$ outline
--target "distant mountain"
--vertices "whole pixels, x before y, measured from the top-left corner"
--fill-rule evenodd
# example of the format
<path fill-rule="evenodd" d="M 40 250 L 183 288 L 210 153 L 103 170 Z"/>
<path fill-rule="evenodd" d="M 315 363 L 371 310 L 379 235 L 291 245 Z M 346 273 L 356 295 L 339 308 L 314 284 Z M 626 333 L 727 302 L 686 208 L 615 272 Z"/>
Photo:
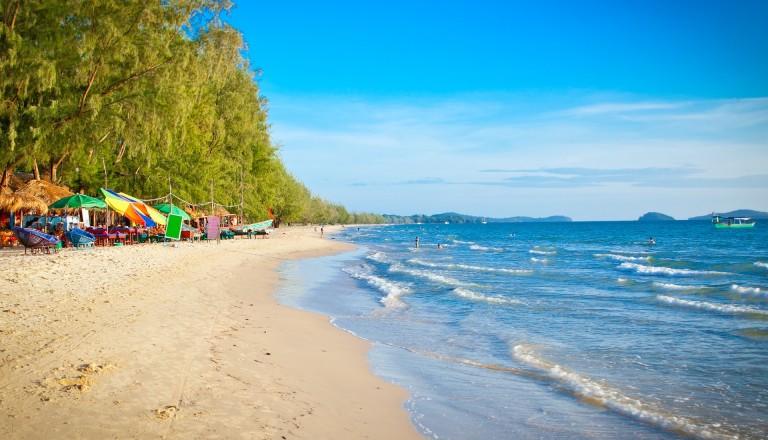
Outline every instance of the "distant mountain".
<path fill-rule="evenodd" d="M 487 219 L 487 222 L 492 223 L 508 223 L 531 222 L 570 222 L 573 220 L 569 217 L 565 216 L 552 216 L 540 218 L 529 217 L 523 216 L 518 216 L 514 217 L 502 218 L 491 219 Z"/>
<path fill-rule="evenodd" d="M 661 213 L 655 212 L 649 212 L 638 218 L 638 221 L 644 222 L 651 221 L 673 221 L 676 220 L 672 217 Z"/>
<path fill-rule="evenodd" d="M 491 218 L 472 216 L 452 212 L 432 215 L 423 215 L 401 216 L 385 214 L 383 215 L 389 223 L 398 224 L 427 223 L 449 223 L 453 224 L 474 223 L 481 223 L 484 221 L 488 223 L 509 223 L 532 222 L 570 222 L 573 220 L 566 216 L 554 216 L 539 218 L 521 216 L 504 218 Z"/>
<path fill-rule="evenodd" d="M 764 212 L 752 210 L 744 209 L 737 210 L 725 213 L 721 212 L 716 213 L 722 217 L 748 217 L 754 219 L 768 219 L 768 212 Z M 711 221 L 712 216 L 711 213 L 706 215 L 694 217 L 689 218 L 689 220 L 702 220 Z"/>

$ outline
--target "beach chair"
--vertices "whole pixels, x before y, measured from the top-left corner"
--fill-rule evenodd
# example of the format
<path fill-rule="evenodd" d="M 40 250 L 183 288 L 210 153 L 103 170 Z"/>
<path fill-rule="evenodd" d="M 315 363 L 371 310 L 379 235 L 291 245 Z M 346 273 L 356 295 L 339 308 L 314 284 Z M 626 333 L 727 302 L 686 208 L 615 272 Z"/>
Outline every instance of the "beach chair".
<path fill-rule="evenodd" d="M 53 247 L 55 253 L 57 250 L 57 246 L 59 243 L 59 239 L 53 236 L 46 234 L 34 229 L 16 227 L 13 230 L 19 242 L 23 244 L 25 248 L 25 255 L 28 248 L 32 254 L 37 250 L 43 252 L 50 253 L 50 249 Z"/>
<path fill-rule="evenodd" d="M 95 236 L 88 232 L 78 228 L 72 228 L 71 230 L 65 233 L 67 239 L 76 249 L 85 248 L 93 248 L 95 241 Z"/>

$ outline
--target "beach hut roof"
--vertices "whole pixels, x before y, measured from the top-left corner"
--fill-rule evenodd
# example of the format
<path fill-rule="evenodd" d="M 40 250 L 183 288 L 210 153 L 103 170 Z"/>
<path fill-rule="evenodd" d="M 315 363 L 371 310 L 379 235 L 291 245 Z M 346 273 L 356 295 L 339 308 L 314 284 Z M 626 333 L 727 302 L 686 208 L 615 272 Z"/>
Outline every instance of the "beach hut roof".
<path fill-rule="evenodd" d="M 40 199 L 32 195 L 23 193 L 15 193 L 8 187 L 2 187 L 0 190 L 0 210 L 9 212 L 28 211 L 33 210 L 42 214 L 47 213 L 48 209 L 46 203 Z"/>
<path fill-rule="evenodd" d="M 204 207 L 194 212 L 193 215 L 195 217 L 203 217 L 212 215 L 221 217 L 222 216 L 226 216 L 233 215 L 228 210 L 221 206 L 216 206 L 211 214 L 210 207 Z"/>
<path fill-rule="evenodd" d="M 48 181 L 35 179 L 28 182 L 22 187 L 14 192 L 15 194 L 30 195 L 43 201 L 46 206 L 62 198 L 73 195 L 73 193 L 68 187 L 54 184 Z"/>
<path fill-rule="evenodd" d="M 34 179 L 34 175 L 31 173 L 18 172 L 14 172 L 9 174 L 7 184 L 12 193 L 13 192 L 17 191 L 26 185 L 30 181 Z"/>

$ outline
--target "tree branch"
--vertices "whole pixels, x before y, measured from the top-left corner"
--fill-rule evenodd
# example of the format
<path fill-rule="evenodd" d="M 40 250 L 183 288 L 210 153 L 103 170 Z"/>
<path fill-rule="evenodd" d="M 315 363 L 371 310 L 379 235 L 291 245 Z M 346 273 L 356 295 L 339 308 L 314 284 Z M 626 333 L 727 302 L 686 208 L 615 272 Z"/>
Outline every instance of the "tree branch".
<path fill-rule="evenodd" d="M 140 78 L 147 74 L 152 72 L 166 63 L 173 59 L 173 57 L 170 57 L 150 67 L 143 71 L 134 74 L 130 76 L 120 80 L 107 87 L 101 94 L 102 97 L 105 97 L 109 95 L 126 84 L 130 82 Z"/>

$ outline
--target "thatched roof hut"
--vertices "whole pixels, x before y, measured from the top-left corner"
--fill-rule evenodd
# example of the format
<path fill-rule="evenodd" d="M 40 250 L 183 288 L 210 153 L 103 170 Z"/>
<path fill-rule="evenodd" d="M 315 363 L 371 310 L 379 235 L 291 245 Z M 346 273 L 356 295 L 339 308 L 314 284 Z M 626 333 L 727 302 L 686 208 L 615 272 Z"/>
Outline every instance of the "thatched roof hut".
<path fill-rule="evenodd" d="M 14 212 L 25 211 L 29 211 L 33 210 L 41 214 L 45 214 L 48 210 L 47 205 L 43 200 L 30 194 L 22 193 L 14 193 L 9 187 L 2 187 L 0 190 L 0 211 Z"/>
<path fill-rule="evenodd" d="M 227 209 L 220 205 L 216 205 L 212 213 L 209 205 L 205 206 L 200 207 L 195 210 L 185 210 L 193 217 L 199 217 L 216 216 L 220 217 L 232 215 Z"/>
<path fill-rule="evenodd" d="M 31 195 L 43 201 L 46 206 L 60 199 L 75 194 L 67 187 L 54 184 L 44 180 L 31 180 L 22 187 L 15 191 L 15 194 L 20 195 Z"/>

